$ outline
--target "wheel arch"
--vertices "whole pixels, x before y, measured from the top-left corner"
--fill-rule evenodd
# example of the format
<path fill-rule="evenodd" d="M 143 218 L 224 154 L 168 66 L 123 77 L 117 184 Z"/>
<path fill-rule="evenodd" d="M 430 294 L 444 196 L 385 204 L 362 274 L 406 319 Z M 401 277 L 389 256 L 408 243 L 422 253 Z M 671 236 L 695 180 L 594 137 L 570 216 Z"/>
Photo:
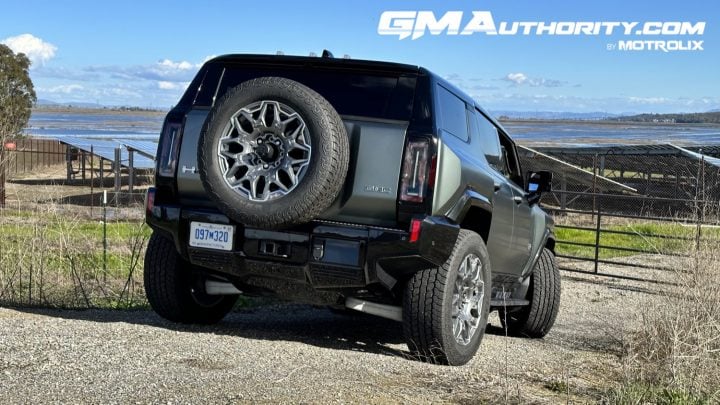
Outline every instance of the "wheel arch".
<path fill-rule="evenodd" d="M 473 190 L 464 190 L 464 192 L 448 214 L 447 217 L 460 225 L 461 228 L 473 231 L 479 234 L 485 243 L 487 244 L 489 238 L 490 228 L 492 221 L 492 202 L 486 197 Z"/>

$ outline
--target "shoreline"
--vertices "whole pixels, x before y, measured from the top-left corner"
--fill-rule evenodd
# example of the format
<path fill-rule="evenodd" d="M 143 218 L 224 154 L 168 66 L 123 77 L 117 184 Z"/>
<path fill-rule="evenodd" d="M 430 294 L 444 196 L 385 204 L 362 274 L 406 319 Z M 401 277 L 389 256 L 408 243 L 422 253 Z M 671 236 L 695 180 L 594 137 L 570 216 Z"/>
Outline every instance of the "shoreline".
<path fill-rule="evenodd" d="M 164 116 L 169 112 L 164 110 L 158 110 L 140 109 L 136 110 L 117 108 L 79 108 L 63 106 L 42 106 L 32 108 L 30 113 L 51 113 L 64 114 L 87 115 L 128 115 L 154 117 L 160 116 Z"/>

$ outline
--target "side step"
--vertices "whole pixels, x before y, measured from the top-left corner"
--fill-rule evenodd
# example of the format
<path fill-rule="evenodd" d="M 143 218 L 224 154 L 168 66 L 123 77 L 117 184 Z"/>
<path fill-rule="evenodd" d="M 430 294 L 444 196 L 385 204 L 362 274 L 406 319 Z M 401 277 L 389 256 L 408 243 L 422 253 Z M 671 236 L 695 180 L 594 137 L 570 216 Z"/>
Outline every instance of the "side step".
<path fill-rule="evenodd" d="M 402 307 L 387 305 L 366 301 L 351 297 L 348 297 L 345 302 L 345 306 L 350 309 L 389 319 L 400 322 L 402 322 Z"/>

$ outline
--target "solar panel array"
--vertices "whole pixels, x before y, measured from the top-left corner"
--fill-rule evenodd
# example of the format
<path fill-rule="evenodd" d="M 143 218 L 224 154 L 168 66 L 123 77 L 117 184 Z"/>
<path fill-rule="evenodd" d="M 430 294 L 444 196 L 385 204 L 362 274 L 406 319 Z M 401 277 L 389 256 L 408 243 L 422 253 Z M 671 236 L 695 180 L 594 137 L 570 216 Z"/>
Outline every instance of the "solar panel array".
<path fill-rule="evenodd" d="M 563 179 L 572 184 L 593 186 L 598 190 L 606 192 L 629 192 L 633 193 L 638 190 L 602 176 L 595 176 L 593 172 L 574 165 L 550 155 L 528 147 L 518 145 L 518 149 L 519 155 L 523 169 L 533 171 L 548 170 L 553 172 L 557 180 Z"/>
<path fill-rule="evenodd" d="M 155 166 L 155 157 L 158 145 L 157 141 L 116 138 L 115 139 L 65 136 L 54 138 L 69 146 L 85 152 L 93 154 L 108 161 L 115 162 L 115 149 L 120 147 L 120 163 L 122 166 L 129 167 L 129 151 L 138 152 L 133 154 L 133 168 L 138 169 L 153 169 Z"/>

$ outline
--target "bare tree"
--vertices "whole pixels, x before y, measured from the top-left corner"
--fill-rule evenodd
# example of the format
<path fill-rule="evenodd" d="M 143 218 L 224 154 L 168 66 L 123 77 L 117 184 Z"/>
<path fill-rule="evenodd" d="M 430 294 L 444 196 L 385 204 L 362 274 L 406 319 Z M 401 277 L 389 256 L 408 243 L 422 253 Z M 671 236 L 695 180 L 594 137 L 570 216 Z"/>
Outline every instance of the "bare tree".
<path fill-rule="evenodd" d="M 16 54 L 6 45 L 0 44 L 0 207 L 5 205 L 5 181 L 6 165 L 9 155 L 6 151 L 6 145 L 10 146 L 9 140 L 22 136 L 22 132 L 29 120 L 32 106 L 36 101 L 36 96 L 33 85 L 29 75 L 29 68 L 31 63 L 27 56 L 21 53 Z"/>

